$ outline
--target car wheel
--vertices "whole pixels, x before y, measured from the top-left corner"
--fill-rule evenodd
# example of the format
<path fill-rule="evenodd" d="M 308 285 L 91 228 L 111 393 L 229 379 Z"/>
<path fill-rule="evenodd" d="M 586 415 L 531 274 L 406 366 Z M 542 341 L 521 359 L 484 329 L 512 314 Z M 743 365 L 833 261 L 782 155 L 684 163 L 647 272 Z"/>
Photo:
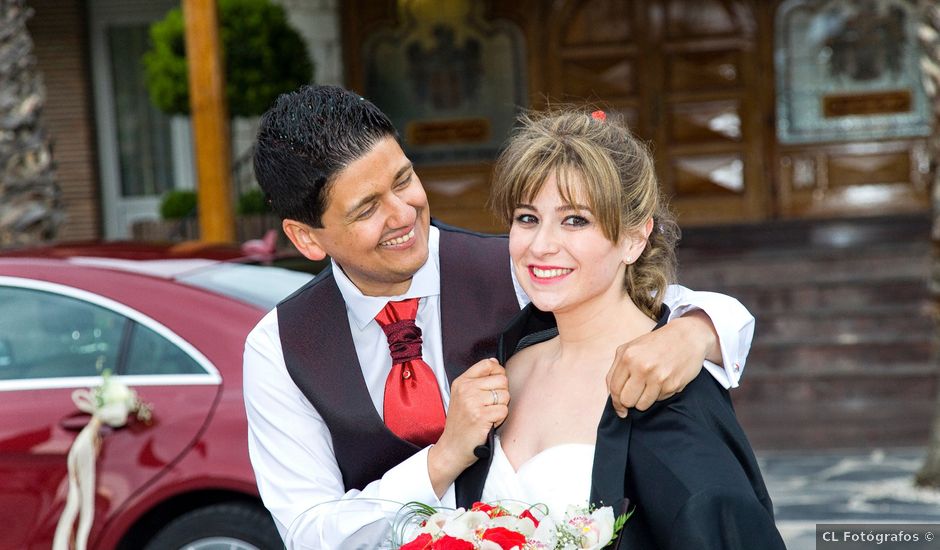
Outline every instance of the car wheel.
<path fill-rule="evenodd" d="M 283 550 L 283 544 L 270 516 L 265 509 L 257 505 L 241 502 L 212 505 L 189 512 L 171 521 L 152 538 L 146 546 L 144 550 Z"/>

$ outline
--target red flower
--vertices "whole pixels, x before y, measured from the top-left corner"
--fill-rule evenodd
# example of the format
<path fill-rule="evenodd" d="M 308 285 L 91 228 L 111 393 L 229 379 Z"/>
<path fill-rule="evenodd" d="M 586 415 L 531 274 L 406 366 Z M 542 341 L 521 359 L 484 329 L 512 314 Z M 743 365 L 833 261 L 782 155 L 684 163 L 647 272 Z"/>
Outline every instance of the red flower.
<path fill-rule="evenodd" d="M 493 518 L 505 516 L 509 515 L 508 511 L 499 506 L 494 506 L 481 502 L 475 502 L 471 507 L 471 511 L 478 511 L 486 513 L 491 519 Z"/>
<path fill-rule="evenodd" d="M 527 509 L 521 513 L 519 517 L 522 518 L 528 518 L 534 523 L 535 527 L 538 527 L 540 522 L 539 521 L 530 511 L 530 510 Z"/>
<path fill-rule="evenodd" d="M 471 507 L 471 511 L 481 511 L 487 513 L 495 508 L 494 506 L 482 502 L 476 501 Z"/>
<path fill-rule="evenodd" d="M 508 529 L 503 527 L 496 527 L 485 530 L 481 539 L 494 542 L 500 546 L 503 550 L 510 550 L 515 547 L 520 547 L 526 543 L 526 537 L 520 533 Z"/>
<path fill-rule="evenodd" d="M 432 537 L 429 533 L 423 533 L 411 541 L 401 546 L 399 550 L 424 550 L 431 547 Z"/>
<path fill-rule="evenodd" d="M 606 120 L 606 113 L 602 110 L 597 110 L 593 112 L 592 111 L 591 115 L 593 119 L 597 120 L 602 122 Z"/>
<path fill-rule="evenodd" d="M 469 541 L 445 535 L 433 543 L 430 550 L 474 550 L 473 544 Z"/>

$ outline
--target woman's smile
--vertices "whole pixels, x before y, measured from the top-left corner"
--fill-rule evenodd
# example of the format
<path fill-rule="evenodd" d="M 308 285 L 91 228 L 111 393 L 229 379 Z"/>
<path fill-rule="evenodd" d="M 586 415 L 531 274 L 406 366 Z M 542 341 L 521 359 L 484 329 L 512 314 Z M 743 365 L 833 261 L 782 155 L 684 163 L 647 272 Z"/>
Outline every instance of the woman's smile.
<path fill-rule="evenodd" d="M 529 271 L 532 278 L 535 282 L 544 284 L 556 282 L 561 280 L 574 271 L 572 268 L 566 268 L 550 266 L 543 266 L 529 265 Z"/>

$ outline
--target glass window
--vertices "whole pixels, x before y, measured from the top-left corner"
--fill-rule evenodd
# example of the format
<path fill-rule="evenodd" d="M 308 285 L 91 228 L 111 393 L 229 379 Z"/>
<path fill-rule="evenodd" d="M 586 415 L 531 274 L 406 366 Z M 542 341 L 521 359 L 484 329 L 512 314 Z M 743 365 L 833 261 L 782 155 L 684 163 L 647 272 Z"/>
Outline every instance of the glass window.
<path fill-rule="evenodd" d="M 160 195 L 174 187 L 172 171 L 170 118 L 152 105 L 147 92 L 143 65 L 140 60 L 149 46 L 148 25 L 111 26 L 107 30 L 107 45 L 112 65 L 120 177 L 123 197 Z"/>
<path fill-rule="evenodd" d="M 0 286 L 0 380 L 89 376 L 97 376 L 105 369 L 116 370 L 118 353 L 127 319 L 105 308 L 77 299 L 39 290 Z"/>
<path fill-rule="evenodd" d="M 210 267 L 194 270 L 177 277 L 178 281 L 194 286 L 207 289 L 266 309 L 270 309 L 313 278 L 312 274 L 275 267 L 228 263 L 220 263 Z M 299 267 L 313 268 L 311 262 L 303 262 Z"/>
<path fill-rule="evenodd" d="M 202 374 L 206 372 L 194 359 L 177 346 L 151 329 L 139 324 L 135 324 L 130 342 L 127 358 L 122 374 L 133 375 L 148 375 L 157 374 L 161 375 L 178 374 Z"/>
<path fill-rule="evenodd" d="M 830 0 L 792 0 L 782 4 L 775 17 L 775 43 L 777 122 L 777 134 L 781 143 L 804 143 L 878 139 L 929 135 L 930 130 L 929 104 L 920 77 L 919 57 L 922 51 L 917 38 L 918 11 L 914 3 L 901 0 Z"/>

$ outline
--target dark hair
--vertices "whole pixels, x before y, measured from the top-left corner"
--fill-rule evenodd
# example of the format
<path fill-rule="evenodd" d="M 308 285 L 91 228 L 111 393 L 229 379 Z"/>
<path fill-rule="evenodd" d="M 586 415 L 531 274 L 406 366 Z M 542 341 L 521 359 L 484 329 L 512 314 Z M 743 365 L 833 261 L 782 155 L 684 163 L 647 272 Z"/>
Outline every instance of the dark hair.
<path fill-rule="evenodd" d="M 273 210 L 283 219 L 293 219 L 315 227 L 322 227 L 322 214 L 326 208 L 330 185 L 344 168 L 367 153 L 384 137 L 398 138 L 398 134 L 388 117 L 371 102 L 341 87 L 331 86 L 306 85 L 293 92 L 280 95 L 273 106 L 261 116 L 253 158 L 255 176 Z"/>

